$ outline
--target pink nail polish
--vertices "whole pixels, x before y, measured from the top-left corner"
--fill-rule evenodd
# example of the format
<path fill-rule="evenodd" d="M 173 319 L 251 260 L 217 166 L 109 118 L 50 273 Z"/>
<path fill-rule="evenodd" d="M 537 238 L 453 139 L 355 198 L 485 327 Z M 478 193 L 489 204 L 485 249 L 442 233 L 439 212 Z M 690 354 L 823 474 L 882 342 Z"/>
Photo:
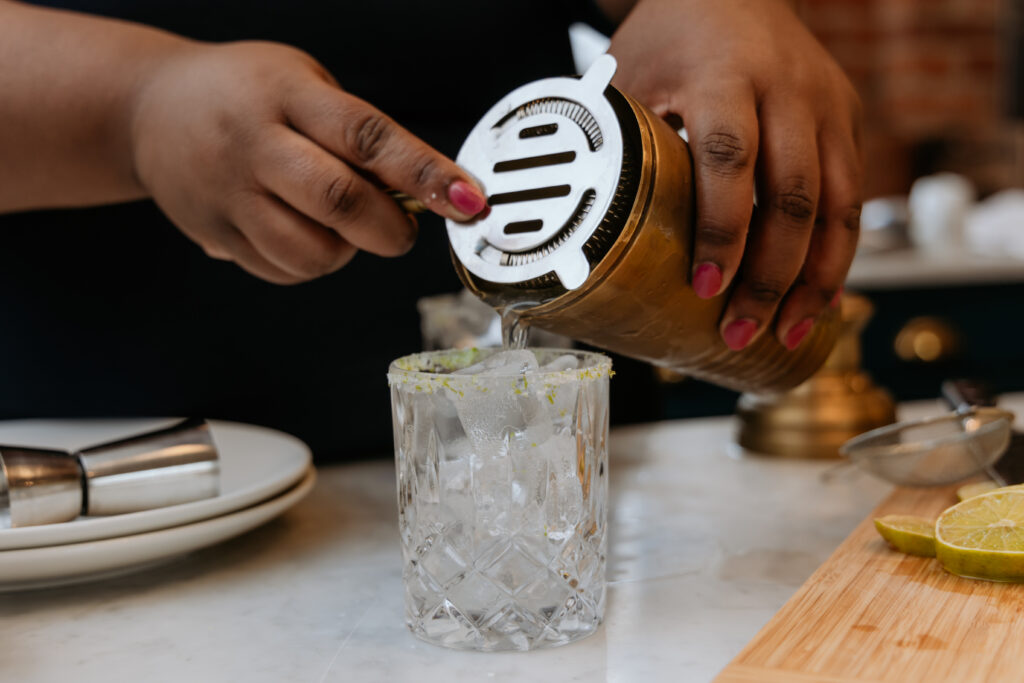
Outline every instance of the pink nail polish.
<path fill-rule="evenodd" d="M 474 216 L 481 212 L 487 205 L 485 197 L 481 194 L 479 190 L 472 185 L 462 180 L 458 180 L 451 183 L 448 188 L 447 195 L 449 200 L 455 209 L 464 214 L 470 216 Z"/>
<path fill-rule="evenodd" d="M 791 351 L 797 348 L 811 330 L 815 322 L 813 318 L 807 318 L 794 325 L 785 336 L 785 346 Z"/>
<path fill-rule="evenodd" d="M 840 287 L 835 294 L 830 303 L 830 307 L 835 308 L 839 306 L 841 299 L 841 297 L 844 291 L 844 286 L 840 286 Z"/>
<path fill-rule="evenodd" d="M 725 328 L 722 333 L 724 341 L 731 350 L 738 351 L 746 347 L 750 342 L 758 328 L 757 322 L 749 318 L 739 318 L 729 323 Z"/>
<path fill-rule="evenodd" d="M 695 269 L 693 277 L 693 287 L 696 294 L 702 299 L 709 299 L 717 295 L 721 287 L 722 281 L 722 274 L 720 270 L 716 265 L 709 263 L 702 263 Z"/>

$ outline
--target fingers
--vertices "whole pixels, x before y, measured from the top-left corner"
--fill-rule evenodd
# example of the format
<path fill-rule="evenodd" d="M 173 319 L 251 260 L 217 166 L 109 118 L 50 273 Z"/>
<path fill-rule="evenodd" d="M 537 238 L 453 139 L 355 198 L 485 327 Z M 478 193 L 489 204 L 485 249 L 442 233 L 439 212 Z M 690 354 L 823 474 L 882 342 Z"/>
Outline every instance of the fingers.
<path fill-rule="evenodd" d="M 758 207 L 752 223 L 738 280 L 720 324 L 722 337 L 731 349 L 740 350 L 761 334 L 772 319 L 780 302 L 796 279 L 807 254 L 817 211 L 820 182 L 819 156 L 815 137 L 816 123 L 810 113 L 769 101 L 762 104 L 760 156 L 757 163 Z"/>
<path fill-rule="evenodd" d="M 225 222 L 221 222 L 214 226 L 209 226 L 204 230 L 201 245 L 208 256 L 217 260 L 232 261 L 254 276 L 275 284 L 290 285 L 304 281 L 306 278 L 298 277 L 276 266 L 258 252 L 245 236 L 235 227 Z"/>
<path fill-rule="evenodd" d="M 382 256 L 396 256 L 407 253 L 416 238 L 416 224 L 385 194 L 342 162 L 305 137 L 283 126 L 275 126 L 269 130 L 255 154 L 253 172 L 256 182 L 309 219 L 303 223 L 304 234 L 300 237 L 311 246 L 314 233 L 321 246 L 326 246 L 323 235 L 315 232 L 316 224 L 330 228 L 347 244 Z M 331 249 L 339 249 L 337 241 Z"/>
<path fill-rule="evenodd" d="M 236 225 L 244 226 L 245 236 L 259 255 L 276 268 L 303 281 L 314 279 L 338 270 L 349 262 L 357 251 L 356 247 L 341 237 L 335 232 L 316 223 L 273 197 L 254 193 L 248 201 L 243 202 L 233 218 Z"/>
<path fill-rule="evenodd" d="M 755 161 L 758 151 L 758 126 L 754 96 L 750 88 L 737 87 L 706 92 L 694 99 L 697 105 L 692 112 L 684 111 L 683 115 L 690 138 L 696 173 L 695 179 L 698 211 L 694 237 L 692 281 L 695 292 L 702 298 L 711 298 L 725 289 L 736 274 L 740 266 L 753 206 Z"/>
<path fill-rule="evenodd" d="M 313 83 L 295 94 L 286 107 L 286 115 L 293 126 L 342 160 L 371 174 L 386 186 L 400 190 L 417 199 L 434 212 L 457 221 L 467 221 L 486 208 L 486 198 L 470 178 L 452 161 L 400 126 L 390 118 L 364 101 L 323 83 Z"/>
<path fill-rule="evenodd" d="M 815 319 L 828 305 L 838 305 L 838 295 L 854 257 L 859 231 L 861 200 L 861 175 L 859 157 L 852 133 L 832 130 L 820 136 L 820 163 L 823 175 L 817 223 L 812 238 L 808 255 L 798 280 L 786 298 L 780 310 L 776 330 L 781 342 L 792 350 L 797 347 L 812 327 Z"/>

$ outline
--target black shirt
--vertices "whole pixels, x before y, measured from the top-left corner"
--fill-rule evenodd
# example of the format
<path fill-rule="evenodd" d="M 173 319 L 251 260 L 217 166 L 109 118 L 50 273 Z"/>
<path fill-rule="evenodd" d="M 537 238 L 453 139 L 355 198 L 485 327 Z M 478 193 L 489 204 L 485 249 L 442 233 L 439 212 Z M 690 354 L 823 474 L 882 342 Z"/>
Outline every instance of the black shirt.
<path fill-rule="evenodd" d="M 209 259 L 148 201 L 82 210 L 40 211 L 0 217 L 0 418 L 86 416 L 195 415 L 261 424 L 291 432 L 311 445 L 319 461 L 383 455 L 391 450 L 390 408 L 385 373 L 389 360 L 422 348 L 415 302 L 422 296 L 458 290 L 440 218 L 423 216 L 418 245 L 405 258 L 385 259 L 362 253 L 337 274 L 289 288 L 264 283 L 233 265 Z M 595 14 L 584 1 L 527 0 L 503 3 L 463 0 L 443 2 L 389 1 L 358 2 L 181 0 L 84 0 L 39 3 L 140 22 L 206 41 L 262 39 L 288 43 L 310 52 L 351 92 L 369 101 L 452 157 L 478 117 L 510 89 L 534 79 L 573 72 L 566 30 L 571 21 Z"/>

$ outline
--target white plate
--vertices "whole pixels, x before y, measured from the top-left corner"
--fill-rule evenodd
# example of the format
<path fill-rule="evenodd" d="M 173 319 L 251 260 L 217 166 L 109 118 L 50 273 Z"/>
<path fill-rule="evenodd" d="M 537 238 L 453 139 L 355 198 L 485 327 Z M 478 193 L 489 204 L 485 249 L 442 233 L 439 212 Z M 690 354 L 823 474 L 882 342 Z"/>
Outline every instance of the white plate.
<path fill-rule="evenodd" d="M 300 483 L 286 492 L 259 504 L 239 511 L 186 525 L 139 534 L 89 542 L 0 552 L 0 593 L 93 581 L 144 569 L 161 562 L 235 537 L 271 520 L 301 500 L 312 488 L 316 479 L 315 469 L 310 467 Z"/>
<path fill-rule="evenodd" d="M 214 498 L 168 507 L 108 517 L 84 517 L 65 523 L 0 530 L 0 551 L 77 543 L 150 531 L 186 524 L 239 510 L 274 496 L 299 481 L 312 464 L 309 448 L 295 437 L 267 428 L 230 422 L 210 421 L 213 438 L 220 455 L 220 495 Z M 73 449 L 158 428 L 169 424 L 169 419 L 123 419 L 119 420 L 25 420 L 0 422 L 0 444 Z"/>

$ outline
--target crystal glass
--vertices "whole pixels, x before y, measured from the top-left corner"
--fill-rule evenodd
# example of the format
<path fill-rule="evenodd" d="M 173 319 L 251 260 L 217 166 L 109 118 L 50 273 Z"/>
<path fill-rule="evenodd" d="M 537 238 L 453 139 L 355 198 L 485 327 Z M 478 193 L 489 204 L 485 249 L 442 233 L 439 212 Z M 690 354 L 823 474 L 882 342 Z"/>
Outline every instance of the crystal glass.
<path fill-rule="evenodd" d="M 605 600 L 608 398 L 611 361 L 601 354 L 553 349 L 517 350 L 519 365 L 494 367 L 496 351 L 474 349 L 416 354 L 395 360 L 389 369 L 392 403 L 407 623 L 414 634 L 429 642 L 454 648 L 482 650 L 524 650 L 565 644 L 593 633 L 601 622 Z"/>

